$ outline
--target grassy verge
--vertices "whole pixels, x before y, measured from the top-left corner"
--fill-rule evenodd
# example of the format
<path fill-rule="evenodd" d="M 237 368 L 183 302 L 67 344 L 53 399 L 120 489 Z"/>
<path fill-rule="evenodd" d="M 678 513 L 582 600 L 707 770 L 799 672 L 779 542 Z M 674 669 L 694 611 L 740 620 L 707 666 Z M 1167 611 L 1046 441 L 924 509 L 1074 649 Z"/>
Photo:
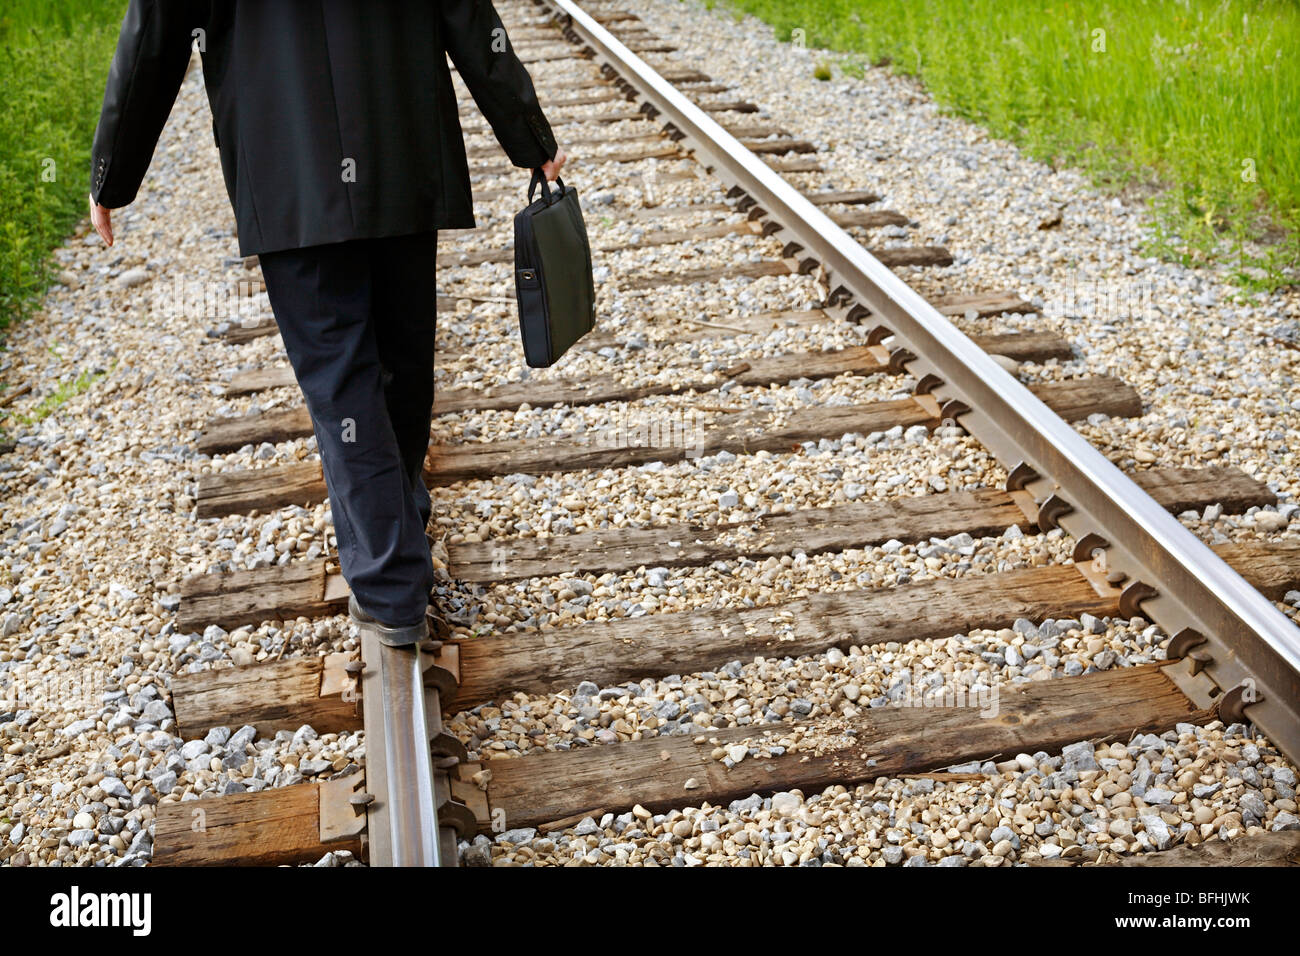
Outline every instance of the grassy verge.
<path fill-rule="evenodd" d="M 918 76 L 940 103 L 1048 162 L 1084 167 L 1099 184 L 1112 188 L 1140 187 L 1147 193 L 1157 222 L 1152 251 L 1187 263 L 1226 262 L 1245 287 L 1270 288 L 1300 281 L 1300 24 L 1300 5 L 1288 0 L 1102 0 L 722 0 L 731 12 L 755 14 L 773 26 L 778 37 L 842 53 L 841 66 L 852 76 L 868 62 Z M 820 78 L 830 76 L 825 64 L 814 64 Z"/>
<path fill-rule="evenodd" d="M 49 394 L 27 414 L 19 417 L 18 422 L 24 426 L 31 426 L 39 423 L 56 411 L 70 399 L 85 392 L 95 383 L 104 377 L 108 372 L 86 370 L 79 374 L 76 379 L 59 385 L 54 391 Z"/>
<path fill-rule="evenodd" d="M 0 10 L 0 170 L 0 335 L 10 322 L 29 311 L 48 284 L 52 271 L 49 253 L 86 211 L 91 141 L 118 32 L 126 5 L 125 0 L 6 0 Z"/>

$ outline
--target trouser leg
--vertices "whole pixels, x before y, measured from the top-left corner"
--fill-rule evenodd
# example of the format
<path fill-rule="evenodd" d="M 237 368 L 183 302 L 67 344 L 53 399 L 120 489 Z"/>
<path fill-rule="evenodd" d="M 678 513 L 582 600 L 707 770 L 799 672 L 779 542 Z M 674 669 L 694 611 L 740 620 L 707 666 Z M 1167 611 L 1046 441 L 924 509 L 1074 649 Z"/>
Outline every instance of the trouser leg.
<path fill-rule="evenodd" d="M 386 404 L 412 496 L 423 527 L 427 526 L 431 511 L 429 491 L 423 479 L 424 463 L 429 443 L 434 392 L 434 357 L 436 318 L 436 232 L 377 240 L 372 246 L 372 306 L 379 359 L 386 372 L 384 389 Z"/>
<path fill-rule="evenodd" d="M 386 625 L 405 626 L 423 620 L 433 579 L 432 563 L 420 514 L 387 405 L 373 313 L 374 269 L 370 239 L 264 254 L 259 257 L 269 296 L 288 354 L 311 415 L 329 493 L 342 572 L 361 607 Z"/>

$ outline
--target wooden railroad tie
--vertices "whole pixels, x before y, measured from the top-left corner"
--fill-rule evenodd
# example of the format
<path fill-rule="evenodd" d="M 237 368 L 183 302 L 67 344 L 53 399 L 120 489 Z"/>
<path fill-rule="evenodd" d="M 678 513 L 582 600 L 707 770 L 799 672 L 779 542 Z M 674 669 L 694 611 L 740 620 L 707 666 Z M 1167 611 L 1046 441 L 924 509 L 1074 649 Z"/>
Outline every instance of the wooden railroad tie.
<path fill-rule="evenodd" d="M 634 422 L 612 434 L 566 436 L 541 440 L 521 439 L 431 447 L 426 462 L 426 482 L 439 485 L 516 473 L 537 475 L 638 465 L 654 461 L 673 462 L 720 453 L 791 452 L 807 441 L 921 425 L 931 428 L 941 426 L 943 419 L 923 401 L 907 398 L 854 406 L 813 407 L 778 413 L 757 409 L 719 416 L 713 424 L 666 437 L 666 441 L 631 444 L 640 437 Z M 197 509 L 199 518 L 297 505 L 306 507 L 326 499 L 326 487 L 318 461 L 256 469 L 239 469 L 200 476 Z M 1120 417 L 1139 415 L 1142 403 L 1135 389 L 1118 379 L 1106 375 L 1033 385 L 1029 390 L 1060 416 L 1070 422 L 1097 413 Z"/>
<path fill-rule="evenodd" d="M 824 379 L 846 374 L 865 376 L 885 373 L 894 374 L 884 348 L 860 345 L 839 350 L 753 358 L 732 368 L 709 373 L 697 372 L 697 378 L 649 385 L 625 385 L 616 381 L 552 379 L 548 382 L 522 382 L 481 389 L 443 389 L 435 396 L 434 416 L 476 410 L 514 410 L 526 403 L 536 407 L 566 404 L 574 406 L 633 401 L 653 396 L 714 391 L 729 380 L 744 386 L 771 386 L 799 379 Z M 200 454 L 219 454 L 251 444 L 288 441 L 309 436 L 314 429 L 305 405 L 298 404 L 291 408 L 210 420 L 195 444 Z M 1022 361 L 1041 361 L 1046 357 L 1065 358 L 1072 354 L 1067 341 L 1048 333 L 975 336 L 976 343 L 987 350 Z M 294 384 L 291 369 L 287 379 L 262 370 L 231 384 L 245 394 L 251 386 L 264 387 Z"/>
<path fill-rule="evenodd" d="M 641 249 L 661 245 L 669 245 L 735 235 L 761 233 L 763 227 L 757 221 L 741 219 L 728 222 L 704 224 L 681 230 L 662 230 L 641 235 L 638 239 L 595 245 L 594 252 L 607 253 Z M 465 252 L 447 252 L 438 254 L 436 266 L 440 269 L 472 266 L 487 263 L 513 263 L 514 250 L 511 242 L 500 246 Z M 869 229 L 907 223 L 907 217 L 891 210 L 856 210 L 847 212 L 831 212 L 828 216 L 839 225 Z"/>
<path fill-rule="evenodd" d="M 449 573 L 456 579 L 481 583 L 511 581 L 553 574 L 556 567 L 577 573 L 601 574 L 647 567 L 703 566 L 717 560 L 733 560 L 741 554 L 754 559 L 789 554 L 793 541 L 808 555 L 862 548 L 895 539 L 908 544 L 966 532 L 974 537 L 995 536 L 1014 525 L 1026 532 L 1037 531 L 1034 519 L 1005 490 L 989 488 L 874 501 L 853 502 L 766 515 L 749 521 L 703 526 L 685 523 L 652 528 L 605 528 L 541 538 L 505 538 L 448 545 Z M 1230 514 L 1277 501 L 1269 488 L 1235 467 L 1212 467 L 1201 469 L 1152 469 L 1133 473 L 1134 482 L 1173 514 L 1218 503 Z"/>
<path fill-rule="evenodd" d="M 822 309 L 807 310 L 728 317 L 720 322 L 666 316 L 650 321 L 644 329 L 645 336 L 653 343 L 665 340 L 675 343 L 727 336 L 762 335 L 781 329 L 795 329 L 829 321 Z M 1069 341 L 1051 332 L 1016 332 L 969 336 L 989 353 L 1000 354 L 1019 362 L 1040 362 L 1054 358 L 1064 360 L 1073 356 Z M 224 394 L 230 396 L 253 393 L 269 389 L 297 385 L 292 370 L 287 365 L 243 370 L 231 376 Z M 624 345 L 631 333 L 598 330 L 587 334 L 573 349 L 584 351 Z M 524 383 L 510 383 L 475 391 L 480 395 L 491 398 Z M 521 399 L 535 405 L 545 404 L 550 383 L 533 383 L 534 395 L 541 394 L 542 401 L 532 398 Z M 441 349 L 438 354 L 438 363 L 445 363 L 464 359 L 467 353 Z M 231 418 L 213 418 L 209 425 L 225 424 Z M 443 389 L 443 398 L 460 390 Z"/>
<path fill-rule="evenodd" d="M 612 528 L 548 538 L 513 538 L 448 547 L 449 573 L 464 580 L 499 581 L 554 574 L 556 568 L 600 574 L 643 567 L 701 567 L 708 563 L 789 553 L 795 541 L 806 553 L 816 554 L 878 545 L 892 537 L 908 542 L 967 533 L 998 533 L 1014 524 L 1031 532 L 1035 525 L 1005 492 L 948 492 L 929 496 L 789 512 L 707 530 L 684 524 L 655 528 Z M 182 581 L 177 626 L 196 632 L 213 623 L 228 628 L 274 620 L 342 614 L 349 593 L 341 575 L 329 574 L 324 558 L 244 571 L 197 575 Z M 1243 472 L 1210 467 L 1199 480 L 1195 469 L 1141 472 L 1135 478 L 1160 505 L 1174 512 L 1221 503 L 1232 512 L 1275 501 L 1272 493 Z"/>
<path fill-rule="evenodd" d="M 600 156 L 589 152 L 605 148 L 613 143 L 651 147 L 664 144 L 664 134 L 654 129 L 642 129 L 626 133 L 583 138 L 572 136 L 565 139 L 565 150 L 582 151 L 582 155 Z M 783 152 L 811 152 L 815 149 L 805 141 L 795 139 L 783 128 L 766 124 L 745 123 L 721 124 L 739 138 L 751 139 L 757 143 L 768 143 L 768 137 L 779 137 L 769 143 L 773 148 L 767 151 Z M 502 155 L 500 146 L 494 142 L 467 145 L 466 152 L 468 159 Z"/>
<path fill-rule="evenodd" d="M 937 295 L 930 303 L 940 315 L 985 317 L 1035 311 L 1032 305 L 1015 293 L 985 293 L 972 295 Z M 275 335 L 278 331 L 274 317 L 267 317 L 246 324 L 235 325 L 225 331 L 225 340 L 233 345 L 239 345 L 252 339 Z M 480 293 L 476 295 L 438 295 L 438 312 L 455 312 L 458 302 L 486 302 L 491 299 L 503 298 Z M 579 340 L 575 347 L 582 350 L 591 337 L 603 334 L 598 330 Z M 788 312 L 762 313 L 761 318 L 792 315 Z M 741 319 L 728 319 L 728 323 L 744 322 L 750 320 L 742 316 Z"/>
<path fill-rule="evenodd" d="M 1119 858 L 1112 865 L 1123 867 L 1213 867 L 1300 866 L 1300 831 L 1288 831 L 1241 834 L 1227 841 L 1212 839 L 1193 845 L 1183 844 L 1158 852 L 1147 852 Z M 1045 858 L 1029 865 L 1057 867 L 1080 865 L 1081 860 L 1058 858 L 1049 860 Z"/>
<path fill-rule="evenodd" d="M 814 793 L 834 784 L 854 785 L 881 777 L 934 770 L 1000 753 L 1055 751 L 1080 739 L 1128 738 L 1135 732 L 1161 733 L 1181 722 L 1204 723 L 1213 716 L 1194 707 L 1155 666 L 1138 666 L 1061 679 L 1000 686 L 995 715 L 984 717 L 973 707 L 888 707 L 864 710 L 856 717 L 803 724 L 826 745 L 820 750 L 792 749 L 779 756 L 748 757 L 729 769 L 711 756 L 715 747 L 744 742 L 758 747 L 794 737 L 800 723 L 700 730 L 704 743 L 689 733 L 484 762 L 491 774 L 474 809 L 483 832 L 502 817 L 509 828 L 532 827 L 594 811 L 624 812 L 637 804 L 654 813 L 685 805 L 722 804 L 751 795 L 795 789 Z M 313 861 L 331 849 L 358 849 L 360 836 L 322 834 L 322 800 L 329 783 L 313 783 L 193 801 L 161 803 L 156 810 L 154 866 L 237 863 L 288 864 Z M 461 799 L 470 796 L 465 779 L 479 767 L 461 765 Z M 203 813 L 203 829 L 195 827 L 195 813 Z"/>
<path fill-rule="evenodd" d="M 463 683 L 444 703 L 448 709 L 465 709 L 514 691 L 550 692 L 587 679 L 607 684 L 669 673 L 712 669 L 731 661 L 761 655 L 798 656 L 850 645 L 938 638 L 976 628 L 1005 628 L 1021 617 L 1038 620 L 1051 616 L 1118 615 L 1118 595 L 1102 596 L 1071 566 L 1051 566 L 916 582 L 894 588 L 827 592 L 764 607 L 702 610 L 599 621 L 579 621 L 541 630 L 456 641 Z M 341 685 L 327 675 L 343 666 L 343 658 L 293 661 L 176 675 L 172 691 L 178 726 L 187 736 L 201 736 L 209 727 L 249 722 L 264 730 L 296 728 L 308 714 L 332 728 L 360 726 L 337 701 Z M 1300 584 L 1300 545 L 1218 545 L 1215 551 L 1259 591 L 1276 599 Z M 318 562 L 316 592 L 299 594 L 257 621 L 341 613 L 346 602 L 321 600 L 328 575 Z M 265 575 L 261 586 L 269 591 L 275 576 Z"/>

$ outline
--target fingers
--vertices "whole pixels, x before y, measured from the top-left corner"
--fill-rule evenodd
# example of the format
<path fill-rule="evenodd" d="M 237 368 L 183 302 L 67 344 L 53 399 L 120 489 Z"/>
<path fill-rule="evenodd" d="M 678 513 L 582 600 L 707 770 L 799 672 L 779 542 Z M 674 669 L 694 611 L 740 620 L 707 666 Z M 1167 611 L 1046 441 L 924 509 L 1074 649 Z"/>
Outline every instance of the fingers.
<path fill-rule="evenodd" d="M 567 154 L 561 149 L 558 148 L 554 158 L 543 165 L 542 169 L 545 176 L 548 181 L 555 181 L 567 159 Z"/>
<path fill-rule="evenodd" d="M 113 246 L 114 240 L 110 210 L 100 205 L 91 196 L 90 203 L 90 211 L 92 226 L 107 246 Z"/>

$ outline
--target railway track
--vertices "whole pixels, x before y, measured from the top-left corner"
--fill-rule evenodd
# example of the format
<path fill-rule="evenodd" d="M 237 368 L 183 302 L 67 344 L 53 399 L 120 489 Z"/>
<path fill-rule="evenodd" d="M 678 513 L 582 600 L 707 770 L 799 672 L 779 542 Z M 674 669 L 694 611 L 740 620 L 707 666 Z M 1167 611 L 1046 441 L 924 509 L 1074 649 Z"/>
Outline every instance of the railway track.
<path fill-rule="evenodd" d="M 1211 722 L 1252 723 L 1293 760 L 1300 756 L 1300 632 L 1269 603 L 1300 583 L 1300 548 L 1202 544 L 1171 515 L 1217 505 L 1238 512 L 1276 500 L 1267 487 L 1232 468 L 1117 470 L 1067 425 L 1092 415 L 1138 416 L 1142 397 L 1115 377 L 1083 377 L 1024 387 L 1003 366 L 1069 357 L 1072 344 L 1046 332 L 965 337 L 948 320 L 1033 310 L 1013 291 L 966 290 L 926 301 L 898 273 L 950 264 L 948 249 L 876 241 L 880 230 L 907 224 L 906 210 L 881 209 L 873 191 L 822 188 L 815 146 L 756 117 L 760 109 L 709 75 L 651 63 L 674 49 L 620 7 L 544 0 L 500 7 L 561 140 L 574 156 L 572 180 L 641 175 L 643 203 L 588 204 L 588 216 L 637 223 L 633 237 L 592 230 L 600 261 L 656 247 L 663 267 L 614 278 L 601 307 L 621 313 L 620 296 L 669 303 L 646 327 L 605 319 L 558 370 L 517 381 L 497 381 L 487 353 L 514 350 L 511 312 L 500 307 L 495 340 L 443 345 L 467 307 L 493 309 L 510 289 L 501 218 L 491 216 L 479 249 L 448 241 L 440 255 L 440 366 L 489 369 L 437 394 L 438 421 L 499 411 L 518 432 L 554 409 L 592 409 L 616 424 L 542 437 L 469 436 L 431 445 L 425 475 L 431 486 L 506 497 L 531 481 L 578 470 L 625 477 L 670 463 L 721 456 L 809 456 L 858 434 L 947 441 L 958 455 L 970 435 L 1005 467 L 1005 488 L 952 489 L 932 480 L 920 497 L 846 495 L 825 507 L 768 508 L 756 517 L 704 521 L 686 509 L 660 509 L 653 520 L 542 534 L 486 523 L 468 534 L 433 526 L 430 544 L 449 577 L 465 587 L 507 587 L 558 576 L 572 608 L 527 628 L 496 620 L 476 634 L 463 621 L 414 652 L 385 648 L 365 637 L 360 650 L 176 675 L 171 688 L 179 733 L 190 740 L 238 724 L 268 735 L 309 725 L 319 734 L 365 731 L 366 761 L 326 780 L 204 799 L 202 828 L 188 800 L 158 806 L 154 864 L 303 863 L 343 848 L 374 864 L 455 864 L 462 841 L 510 828 L 555 831 L 604 814 L 650 816 L 794 789 L 811 792 L 893 776 L 954 780 L 982 776 L 949 768 Z M 637 681 L 725 669 L 731 661 L 852 653 L 1045 620 L 1142 617 L 1172 636 L 1162 662 L 1005 684 L 992 719 L 965 707 L 852 706 L 735 723 L 671 707 L 629 724 L 623 716 L 576 734 L 582 745 L 496 760 L 456 715 L 487 713 L 514 694 L 622 695 Z M 1005 532 L 1069 536 L 1071 560 L 913 581 L 899 573 L 888 587 L 834 588 L 791 597 L 776 583 L 762 602 L 621 616 L 585 615 L 595 580 L 756 560 L 773 562 L 774 579 L 805 558 L 882 546 L 930 546 Z M 349 591 L 329 556 L 288 556 L 256 569 L 200 575 L 183 582 L 178 616 L 184 631 L 344 614 Z M 275 393 L 275 407 L 210 421 L 197 446 L 211 456 L 308 438 L 311 425 L 285 367 L 243 369 L 228 381 L 232 404 Z M 319 505 L 326 493 L 317 462 L 214 469 L 199 482 L 199 518 Z M 733 398 L 736 389 L 793 389 L 844 378 L 889 382 L 888 396 L 838 403 L 757 404 Z M 816 308 L 745 308 L 715 320 L 707 304 L 765 276 L 810 291 Z M 512 199 L 519 184 L 472 115 L 465 123 L 477 200 Z M 733 337 L 745 354 L 729 367 L 695 367 L 680 357 L 693 341 Z M 773 332 L 796 344 L 804 330 L 851 328 L 859 340 L 834 350 L 772 350 Z M 598 378 L 565 372 L 603 350 L 628 362 L 628 375 Z M 241 349 L 275 333 L 269 317 L 228 328 L 219 347 Z M 697 243 L 734 242 L 734 262 L 691 268 Z M 691 202 L 655 197 L 679 184 Z M 641 374 L 662 353 L 666 374 Z M 687 407 L 691 421 L 655 421 Z"/>

